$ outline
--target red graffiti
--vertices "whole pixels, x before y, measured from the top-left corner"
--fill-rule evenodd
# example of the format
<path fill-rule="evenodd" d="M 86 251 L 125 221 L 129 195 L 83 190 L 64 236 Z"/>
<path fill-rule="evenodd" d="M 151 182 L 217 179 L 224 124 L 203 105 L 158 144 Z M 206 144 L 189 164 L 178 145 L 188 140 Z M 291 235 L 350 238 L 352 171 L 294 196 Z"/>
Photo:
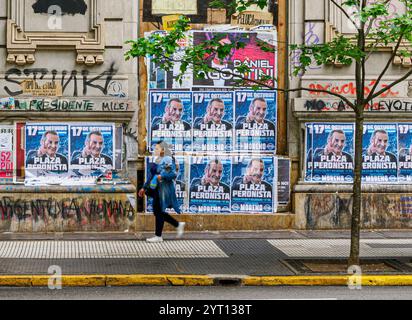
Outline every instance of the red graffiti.
<path fill-rule="evenodd" d="M 328 84 L 319 84 L 317 83 L 309 84 L 309 88 L 315 90 L 326 90 L 336 94 L 356 96 L 356 86 L 354 82 L 349 82 L 344 84 L 334 85 L 330 83 Z M 393 91 L 391 87 L 387 91 L 379 96 L 383 98 L 390 97 L 399 97 L 399 91 Z M 368 83 L 365 87 L 364 92 L 365 96 L 368 96 L 376 82 L 377 81 L 373 80 Z M 325 92 L 309 91 L 309 94 L 315 96 L 326 96 L 329 95 Z M 388 84 L 382 84 L 377 87 L 377 91 L 388 87 Z"/>

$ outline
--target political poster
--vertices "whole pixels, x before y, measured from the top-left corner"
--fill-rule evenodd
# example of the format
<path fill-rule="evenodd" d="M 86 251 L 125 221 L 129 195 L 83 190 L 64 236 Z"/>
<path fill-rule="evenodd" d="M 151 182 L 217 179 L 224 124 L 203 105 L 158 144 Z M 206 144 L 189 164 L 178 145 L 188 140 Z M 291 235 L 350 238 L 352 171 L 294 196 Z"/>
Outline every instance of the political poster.
<path fill-rule="evenodd" d="M 354 125 L 351 123 L 313 123 L 312 142 L 312 181 L 317 182 L 340 183 L 348 183 L 353 181 L 354 157 Z"/>
<path fill-rule="evenodd" d="M 363 142 L 363 153 L 362 180 L 367 183 L 386 182 L 397 182 L 398 168 L 398 131 L 397 124 L 391 123 L 364 123 Z"/>
<path fill-rule="evenodd" d="M 187 182 L 186 158 L 177 156 L 179 157 L 175 157 L 177 165 L 177 176 L 175 184 L 176 195 L 181 212 L 187 212 L 187 206 L 186 202 L 187 198 Z M 150 172 L 152 166 L 151 165 L 154 161 L 154 157 L 146 157 L 146 180 L 152 176 Z M 146 213 L 153 213 L 153 198 L 149 197 L 146 197 Z M 167 212 L 174 213 L 174 209 L 167 209 Z"/>
<path fill-rule="evenodd" d="M 398 126 L 399 155 L 399 159 L 398 166 L 399 164 L 399 169 L 398 182 L 412 182 L 412 123 L 399 123 Z"/>
<path fill-rule="evenodd" d="M 192 157 L 190 164 L 190 180 L 189 203 L 189 209 L 190 213 L 230 213 L 230 201 L 231 163 L 231 158 L 223 157 Z"/>
<path fill-rule="evenodd" d="M 160 67 L 161 60 L 157 61 L 154 57 L 147 57 L 148 73 L 148 85 L 149 89 L 178 89 L 191 88 L 193 83 L 193 72 L 190 68 L 181 76 L 181 83 L 178 78 L 180 74 L 181 61 L 188 46 L 190 46 L 189 32 L 185 38 L 178 40 L 178 47 L 172 57 L 175 62 L 171 64 L 170 69 L 166 70 L 165 68 Z M 167 32 L 162 30 L 160 31 L 155 31 L 145 34 L 146 38 L 153 35 L 157 35 L 164 36 Z"/>
<path fill-rule="evenodd" d="M 272 213 L 276 211 L 277 195 L 276 184 L 277 186 L 277 176 L 275 168 L 274 157 L 246 156 L 244 157 L 234 157 L 232 167 L 231 211 L 235 213 L 243 212 L 246 213 Z"/>
<path fill-rule="evenodd" d="M 304 180 L 307 182 L 312 182 L 313 164 L 313 155 L 312 157 L 313 151 L 312 147 L 313 137 L 313 124 L 311 123 L 306 123 L 305 128 L 305 176 Z"/>
<path fill-rule="evenodd" d="M 203 92 L 193 92 L 193 151 L 198 152 L 231 152 L 233 149 L 233 92 L 228 92 L 207 91 Z"/>
<path fill-rule="evenodd" d="M 245 77 L 249 80 L 260 81 L 263 76 L 271 78 L 265 82 L 270 86 L 276 86 L 275 80 L 276 76 L 276 32 L 231 32 L 193 31 L 193 43 L 195 46 L 209 41 L 216 41 L 223 45 L 233 45 L 231 50 L 225 58 L 218 57 L 217 52 L 208 53 L 204 56 L 204 60 L 212 70 L 207 72 L 202 72 L 193 75 L 193 87 L 232 87 L 236 86 L 251 87 L 256 84 L 250 81 L 240 82 L 239 76 Z M 249 72 L 240 74 L 236 67 L 247 65 Z"/>
<path fill-rule="evenodd" d="M 13 181 L 14 167 L 15 169 L 13 157 L 14 126 L 5 125 L 1 125 L 0 128 L 0 183 L 7 183 Z"/>
<path fill-rule="evenodd" d="M 81 176 L 83 171 L 88 176 L 88 171 L 105 172 L 105 171 L 114 169 L 115 159 L 115 152 L 114 148 L 115 140 L 115 128 L 114 124 L 106 123 L 85 124 L 80 123 L 70 125 L 70 168 L 74 170 L 79 170 Z"/>
<path fill-rule="evenodd" d="M 187 91 L 149 91 L 149 132 L 150 130 L 149 141 L 150 151 L 153 151 L 156 143 L 163 141 L 169 144 L 173 152 L 184 152 L 192 150 L 192 93 Z"/>
<path fill-rule="evenodd" d="M 276 152 L 277 111 L 277 95 L 275 91 L 245 91 L 235 91 L 235 125 L 236 151 L 243 152 Z"/>
<path fill-rule="evenodd" d="M 290 201 L 290 178 L 291 164 L 290 159 L 286 158 L 277 158 L 277 170 L 278 182 L 277 186 L 278 190 L 277 194 L 278 202 L 279 205 L 288 205 Z"/>
<path fill-rule="evenodd" d="M 25 166 L 26 178 L 48 176 L 63 176 L 69 172 L 69 126 L 65 124 L 53 123 L 27 123 L 25 131 L 26 138 L 25 149 Z"/>

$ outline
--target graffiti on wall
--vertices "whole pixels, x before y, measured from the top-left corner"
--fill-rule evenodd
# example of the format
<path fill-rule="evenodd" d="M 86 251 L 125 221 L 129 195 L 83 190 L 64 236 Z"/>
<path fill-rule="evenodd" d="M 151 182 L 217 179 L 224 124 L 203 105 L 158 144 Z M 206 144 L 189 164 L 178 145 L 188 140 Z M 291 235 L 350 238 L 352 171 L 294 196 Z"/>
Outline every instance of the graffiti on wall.
<path fill-rule="evenodd" d="M 350 82 L 338 83 L 309 83 L 308 86 L 309 89 L 320 90 L 326 90 L 338 94 L 349 96 L 356 96 L 356 85 L 354 81 L 348 81 Z M 384 93 L 379 97 L 384 98 L 399 97 L 401 93 L 393 88 L 390 88 Z M 366 83 L 364 91 L 366 96 L 368 96 L 376 82 L 374 79 Z M 326 96 L 329 95 L 325 92 L 309 91 L 309 95 L 319 97 Z M 388 87 L 388 84 L 384 83 L 380 83 L 377 88 L 375 92 L 376 92 L 384 88 Z"/>
<path fill-rule="evenodd" d="M 96 111 L 105 112 L 123 112 L 132 111 L 132 101 L 128 100 L 101 100 L 95 99 L 91 100 L 85 99 L 46 99 L 42 98 L 34 99 L 18 99 L 10 98 L 2 105 L 0 100 L 0 111 L 5 110 L 25 111 L 44 112 L 98 112 Z"/>
<path fill-rule="evenodd" d="M 70 221 L 71 224 L 80 227 L 94 227 L 98 226 L 113 229 L 125 224 L 132 223 L 135 216 L 135 211 L 133 206 L 129 200 L 105 198 L 99 199 L 96 197 L 84 198 L 86 197 L 61 198 L 30 199 L 26 198 L 17 198 L 9 196 L 4 196 L 0 198 L 0 221 L 3 225 L 4 222 L 17 221 L 21 223 L 28 222 L 34 223 L 38 222 L 42 222 L 47 225 L 53 224 L 59 221 Z"/>
<path fill-rule="evenodd" d="M 349 112 L 353 111 L 345 102 L 341 100 L 319 99 L 309 99 L 302 102 L 299 101 L 296 105 L 295 111 L 300 112 L 310 111 L 323 112 Z M 378 99 L 366 104 L 364 110 L 368 112 L 378 111 L 381 112 L 412 112 L 412 100 L 402 99 Z"/>
<path fill-rule="evenodd" d="M 88 95 L 93 88 L 97 92 L 104 95 L 109 95 L 109 88 L 113 95 L 114 87 L 119 89 L 119 84 L 113 85 L 113 77 L 118 73 L 113 62 L 108 69 L 97 75 L 90 75 L 90 70 L 70 70 L 72 71 L 64 70 L 60 72 L 54 69 L 50 70 L 46 68 L 28 68 L 23 70 L 16 68 L 12 68 L 6 71 L 5 78 L 6 85 L 3 88 L 7 95 L 13 97 L 23 95 L 22 86 L 26 80 L 31 80 L 35 82 L 41 80 L 48 81 L 50 77 L 52 82 L 60 82 L 63 94 L 66 93 L 75 97 Z M 120 90 L 124 90 L 120 86 Z"/>
<path fill-rule="evenodd" d="M 304 43 L 308 46 L 320 44 L 324 42 L 324 38 L 323 34 L 324 28 L 324 24 L 315 22 L 305 22 L 305 28 Z M 301 66 L 300 59 L 303 50 L 294 50 L 292 53 L 291 62 L 292 66 L 292 70 L 300 66 Z M 321 66 L 318 66 L 314 60 L 311 65 L 308 66 L 308 70 L 316 70 L 321 68 Z M 298 75 L 300 78 L 303 74 L 302 70 Z"/>
<path fill-rule="evenodd" d="M 37 0 L 32 7 L 35 13 L 48 13 L 51 6 L 57 6 L 61 8 L 63 14 L 68 14 L 73 15 L 78 14 L 85 15 L 87 9 L 87 5 L 84 0 Z"/>
<path fill-rule="evenodd" d="M 412 196 L 408 195 L 375 193 L 369 193 L 362 195 L 362 207 L 361 220 L 362 228 L 408 228 L 412 227 L 411 210 Z M 329 194 L 306 194 L 304 203 L 305 207 L 306 229 L 350 229 L 351 223 L 352 199 L 351 195 Z"/>
<path fill-rule="evenodd" d="M 344 228 L 350 226 L 350 215 L 349 208 L 351 201 L 346 199 L 337 198 L 335 195 L 327 194 L 307 194 L 305 201 L 305 210 L 307 225 L 307 229 L 317 229 L 340 228 Z"/>
<path fill-rule="evenodd" d="M 49 99 L 45 98 L 23 99 L 16 99 L 11 97 L 9 98 L 0 99 L 0 111 L 22 111 L 45 112 L 123 112 L 132 111 L 133 109 L 132 101 L 128 100 L 112 99 L 113 100 L 107 99 L 103 100 L 95 99 L 91 100 L 87 99 Z"/>
<path fill-rule="evenodd" d="M 401 199 L 400 205 L 401 211 L 400 211 L 402 216 L 406 216 L 410 218 L 412 217 L 412 196 L 401 196 L 400 201 Z"/>

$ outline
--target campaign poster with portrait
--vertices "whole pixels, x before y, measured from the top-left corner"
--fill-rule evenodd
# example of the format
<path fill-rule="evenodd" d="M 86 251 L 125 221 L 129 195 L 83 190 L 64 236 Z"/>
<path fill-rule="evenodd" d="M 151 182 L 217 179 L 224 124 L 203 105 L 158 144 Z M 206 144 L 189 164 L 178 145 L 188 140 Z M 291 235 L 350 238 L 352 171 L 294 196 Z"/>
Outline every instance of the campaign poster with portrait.
<path fill-rule="evenodd" d="M 245 91 L 235 91 L 235 125 L 236 151 L 243 152 L 276 152 L 277 113 L 277 95 L 275 91 Z"/>
<path fill-rule="evenodd" d="M 397 162 L 398 160 L 398 131 L 397 124 L 391 123 L 364 123 L 363 140 L 363 156 L 362 179 L 365 183 L 388 182 L 388 183 L 397 182 L 398 168 Z"/>
<path fill-rule="evenodd" d="M 87 125 L 79 123 L 70 125 L 70 166 L 72 170 L 97 171 L 104 171 L 114 169 L 115 159 L 114 160 L 115 150 L 115 128 L 114 124 L 107 123 L 107 124 L 92 123 Z"/>
<path fill-rule="evenodd" d="M 247 65 L 251 71 L 246 74 L 242 73 L 242 77 L 253 80 L 258 81 L 265 75 L 271 78 L 266 82 L 268 86 L 276 86 L 275 80 L 276 76 L 276 32 L 247 32 L 243 31 L 235 32 L 203 31 L 193 31 L 193 42 L 195 46 L 209 41 L 215 41 L 220 43 L 221 45 L 232 44 L 233 48 L 227 56 L 223 58 L 218 57 L 216 50 L 205 55 L 203 60 L 213 69 L 210 71 L 193 75 L 193 87 L 216 87 L 218 88 L 239 86 L 246 87 L 251 87 L 255 84 L 251 82 L 239 82 L 237 67 Z"/>
<path fill-rule="evenodd" d="M 193 151 L 210 152 L 231 152 L 233 149 L 233 92 L 204 91 L 206 92 L 193 92 Z"/>
<path fill-rule="evenodd" d="M 14 130 L 14 126 L 5 125 L 1 125 L 0 128 L 0 184 L 3 183 L 12 182 L 13 180 L 14 167 L 13 152 Z"/>
<path fill-rule="evenodd" d="M 227 157 L 191 157 L 190 168 L 189 213 L 230 213 L 230 193 L 231 171 L 231 158 Z"/>
<path fill-rule="evenodd" d="M 157 62 L 154 57 L 147 57 L 148 83 L 148 89 L 178 89 L 191 88 L 193 83 L 193 71 L 189 66 L 186 71 L 181 77 L 181 83 L 178 78 L 181 73 L 180 69 L 181 67 L 181 61 L 185 53 L 186 49 L 190 46 L 191 42 L 189 35 L 187 32 L 186 37 L 179 39 L 177 43 L 178 45 L 172 57 L 174 62 L 169 70 L 161 67 L 161 60 Z M 145 37 L 148 38 L 151 36 L 164 36 L 168 32 L 161 30 L 154 31 L 145 33 Z"/>
<path fill-rule="evenodd" d="M 354 158 L 354 124 L 350 123 L 313 123 L 312 142 L 312 181 L 317 182 L 340 183 L 346 183 L 353 182 Z"/>
<path fill-rule="evenodd" d="M 175 184 L 176 194 L 177 199 L 181 212 L 187 212 L 187 206 L 186 201 L 187 197 L 187 193 L 186 162 L 185 157 L 175 157 L 176 162 L 178 167 L 177 170 L 177 176 Z M 154 157 L 146 157 L 146 174 L 145 181 L 151 176 L 150 172 L 151 166 L 150 164 L 154 162 Z M 149 197 L 146 197 L 146 213 L 153 213 L 153 198 Z M 174 213 L 174 209 L 167 209 L 167 212 Z"/>
<path fill-rule="evenodd" d="M 399 123 L 398 126 L 399 160 L 398 163 L 399 167 L 398 182 L 412 182 L 412 123 Z"/>
<path fill-rule="evenodd" d="M 231 211 L 237 213 L 272 213 L 276 211 L 277 195 L 277 176 L 275 168 L 275 162 L 273 157 L 247 156 L 243 157 L 234 157 L 232 167 Z"/>
<path fill-rule="evenodd" d="M 150 151 L 153 151 L 156 143 L 163 141 L 169 144 L 173 152 L 184 152 L 192 150 L 192 93 L 188 91 L 149 91 L 149 110 L 150 114 L 148 118 L 149 120 L 149 141 Z"/>
<path fill-rule="evenodd" d="M 26 138 L 25 149 L 25 166 L 26 178 L 48 176 L 63 176 L 67 174 L 69 170 L 69 126 L 64 124 L 54 123 L 27 123 L 25 131 Z"/>
<path fill-rule="evenodd" d="M 305 128 L 305 179 L 303 179 L 307 182 L 312 182 L 313 164 L 312 150 L 313 134 L 313 124 L 311 123 L 306 123 Z"/>

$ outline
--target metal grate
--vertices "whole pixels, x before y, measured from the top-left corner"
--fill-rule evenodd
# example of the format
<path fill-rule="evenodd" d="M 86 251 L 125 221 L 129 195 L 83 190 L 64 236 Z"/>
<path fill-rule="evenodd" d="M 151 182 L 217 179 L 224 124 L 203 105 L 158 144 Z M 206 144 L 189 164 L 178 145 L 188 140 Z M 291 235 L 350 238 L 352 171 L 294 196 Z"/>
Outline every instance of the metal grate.
<path fill-rule="evenodd" d="M 338 257 L 348 257 L 350 248 L 350 239 L 290 239 L 288 240 L 268 240 L 269 243 L 284 253 L 289 257 L 313 258 L 320 257 L 329 257 L 333 258 Z M 412 239 L 364 239 L 360 241 L 360 253 L 361 257 L 408 257 L 412 256 Z"/>
<path fill-rule="evenodd" d="M 192 241 L 167 241 L 160 243 L 148 243 L 141 241 L 4 241 L 0 242 L 0 258 L 43 259 L 95 259 L 142 258 L 229 258 L 213 241 L 199 240 Z"/>

